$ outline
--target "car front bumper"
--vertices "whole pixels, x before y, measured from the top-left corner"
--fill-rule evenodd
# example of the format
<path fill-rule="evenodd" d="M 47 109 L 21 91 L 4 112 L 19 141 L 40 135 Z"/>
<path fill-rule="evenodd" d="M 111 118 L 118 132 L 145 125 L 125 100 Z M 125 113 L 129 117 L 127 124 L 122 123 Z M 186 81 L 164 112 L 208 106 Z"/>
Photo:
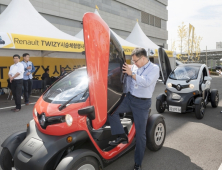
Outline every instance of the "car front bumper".
<path fill-rule="evenodd" d="M 169 90 L 167 90 L 166 95 L 167 95 L 166 100 L 167 104 L 167 108 L 169 111 L 169 105 L 174 106 L 181 107 L 181 113 L 186 113 L 184 112 L 192 111 L 192 105 L 190 108 L 188 107 L 190 102 L 191 102 L 192 98 L 193 100 L 198 94 L 199 96 L 199 91 L 195 91 L 188 93 L 178 93 L 172 92 Z M 180 96 L 180 99 L 173 99 L 173 97 L 172 97 L 174 93 Z"/>
<path fill-rule="evenodd" d="M 83 131 L 80 131 L 72 133 L 67 135 L 61 136 L 52 136 L 44 134 L 38 130 L 35 124 L 34 120 L 32 120 L 28 129 L 27 130 L 27 135 L 23 142 L 20 144 L 15 153 L 13 158 L 14 160 L 15 169 L 18 170 L 51 170 L 55 169 L 64 153 L 64 151 L 78 142 L 83 142 L 83 141 L 88 139 L 88 137 L 87 132 Z M 67 137 L 70 136 L 73 138 L 73 141 L 70 143 L 67 142 Z"/>

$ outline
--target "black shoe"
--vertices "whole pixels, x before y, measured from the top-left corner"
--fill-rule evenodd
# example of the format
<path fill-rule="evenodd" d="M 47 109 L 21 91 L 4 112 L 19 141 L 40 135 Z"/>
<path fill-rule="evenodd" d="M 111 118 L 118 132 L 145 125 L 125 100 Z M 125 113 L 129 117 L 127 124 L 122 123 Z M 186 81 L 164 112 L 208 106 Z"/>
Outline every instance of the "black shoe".
<path fill-rule="evenodd" d="M 142 170 L 141 166 L 140 166 L 136 164 L 135 163 L 134 168 L 133 170 Z"/>
<path fill-rule="evenodd" d="M 125 137 L 120 136 L 120 138 L 119 136 L 116 140 L 110 141 L 109 140 L 109 145 L 114 146 L 116 146 L 120 144 L 120 143 L 125 144 L 129 143 L 128 142 L 128 138 L 125 134 Z"/>

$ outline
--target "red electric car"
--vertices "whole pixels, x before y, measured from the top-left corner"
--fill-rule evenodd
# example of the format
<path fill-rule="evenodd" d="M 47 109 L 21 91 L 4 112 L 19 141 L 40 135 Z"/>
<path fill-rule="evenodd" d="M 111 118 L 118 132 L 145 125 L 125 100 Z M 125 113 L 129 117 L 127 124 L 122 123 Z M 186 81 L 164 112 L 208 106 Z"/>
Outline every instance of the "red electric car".
<path fill-rule="evenodd" d="M 117 146 L 110 146 L 108 142 L 117 138 L 111 135 L 111 130 L 107 118 L 107 114 L 112 114 L 116 109 L 124 98 L 122 79 L 122 66 L 125 62 L 125 58 L 123 50 L 121 46 L 110 30 L 106 23 L 98 16 L 92 13 L 86 13 L 83 18 L 83 23 L 85 50 L 87 67 L 78 69 L 65 76 L 49 88 L 39 99 L 35 105 L 33 111 L 33 118 L 27 126 L 27 130 L 13 134 L 7 138 L 1 146 L 3 147 L 1 155 L 0 163 L 3 170 L 8 170 L 13 168 L 17 170 L 100 170 L 127 152 L 135 147 L 135 135 L 136 133 L 132 113 L 124 113 L 120 115 L 122 124 L 129 139 L 129 144 L 120 144 Z M 162 116 L 158 114 L 154 114 L 149 117 L 147 125 L 147 146 L 150 150 L 155 151 L 159 150 L 164 143 L 166 132 L 165 122 Z"/>

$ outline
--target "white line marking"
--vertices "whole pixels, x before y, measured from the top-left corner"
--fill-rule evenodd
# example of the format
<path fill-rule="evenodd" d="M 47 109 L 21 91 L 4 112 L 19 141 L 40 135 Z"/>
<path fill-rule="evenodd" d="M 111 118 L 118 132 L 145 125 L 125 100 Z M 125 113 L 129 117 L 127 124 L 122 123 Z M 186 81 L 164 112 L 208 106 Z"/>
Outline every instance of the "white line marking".
<path fill-rule="evenodd" d="M 0 110 L 11 108 L 16 107 L 14 106 L 10 106 L 8 107 L 0 108 Z M 35 104 L 37 102 L 32 102 L 34 103 L 29 103 L 31 106 L 31 104 Z M 23 106 L 25 106 L 25 104 L 20 105 Z"/>
<path fill-rule="evenodd" d="M 222 164 L 221 164 L 218 170 L 222 170 Z"/>
<path fill-rule="evenodd" d="M 33 96 L 31 95 L 30 97 L 40 98 L 42 96 Z"/>

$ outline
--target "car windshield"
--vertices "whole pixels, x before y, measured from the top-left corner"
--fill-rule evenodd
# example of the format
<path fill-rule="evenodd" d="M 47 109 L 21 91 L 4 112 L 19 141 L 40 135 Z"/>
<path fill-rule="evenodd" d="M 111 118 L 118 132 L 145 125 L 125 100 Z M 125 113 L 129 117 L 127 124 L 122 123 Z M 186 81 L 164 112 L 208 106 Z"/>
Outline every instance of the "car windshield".
<path fill-rule="evenodd" d="M 70 103 L 76 103 L 81 102 L 87 98 L 88 96 L 88 92 L 86 92 L 88 88 L 88 78 L 86 68 L 81 68 L 72 72 L 60 80 L 56 83 L 43 95 L 43 99 L 47 102 L 57 104 L 63 104 L 69 100 L 73 97 L 76 96 L 76 97 L 71 100 Z"/>
<path fill-rule="evenodd" d="M 185 80 L 192 79 L 190 80 L 197 79 L 198 74 L 199 70 L 200 67 L 196 66 L 179 66 L 170 74 L 169 78 L 171 79 L 178 80 Z"/>

